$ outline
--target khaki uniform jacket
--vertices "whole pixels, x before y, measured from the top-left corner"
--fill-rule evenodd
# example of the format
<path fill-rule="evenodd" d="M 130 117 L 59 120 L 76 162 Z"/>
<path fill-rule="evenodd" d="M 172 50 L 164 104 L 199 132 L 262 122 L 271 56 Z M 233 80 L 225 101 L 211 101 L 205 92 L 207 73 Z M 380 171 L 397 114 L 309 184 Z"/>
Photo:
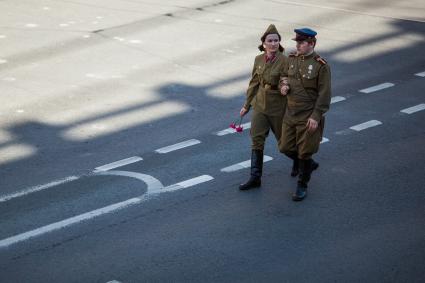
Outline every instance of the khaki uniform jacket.
<path fill-rule="evenodd" d="M 329 66 L 318 54 L 314 52 L 308 56 L 298 55 L 290 55 L 288 58 L 288 63 L 286 71 L 289 81 L 290 90 L 287 96 L 287 107 L 286 116 L 292 120 L 300 121 L 311 118 L 319 122 L 325 113 L 329 109 L 331 98 L 331 75 Z"/>
<path fill-rule="evenodd" d="M 252 77 L 249 83 L 246 95 L 246 99 L 244 107 L 249 110 L 251 105 L 255 110 L 271 116 L 283 116 L 286 108 L 286 97 L 280 94 L 279 85 L 279 81 L 284 72 L 287 61 L 287 57 L 280 52 L 277 52 L 275 61 L 273 62 L 266 63 L 266 54 L 264 53 L 256 56 L 252 72 Z"/>

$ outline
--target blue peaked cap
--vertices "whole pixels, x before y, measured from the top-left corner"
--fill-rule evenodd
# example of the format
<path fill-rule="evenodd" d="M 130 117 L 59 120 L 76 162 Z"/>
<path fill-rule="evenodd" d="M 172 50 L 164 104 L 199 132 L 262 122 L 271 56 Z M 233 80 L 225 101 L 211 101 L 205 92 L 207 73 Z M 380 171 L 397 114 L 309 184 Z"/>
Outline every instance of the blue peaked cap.
<path fill-rule="evenodd" d="M 298 29 L 294 29 L 294 31 L 296 34 L 296 38 L 295 38 L 292 40 L 298 41 L 302 41 L 315 38 L 315 37 L 317 34 L 317 32 L 309 28 L 302 28 Z"/>

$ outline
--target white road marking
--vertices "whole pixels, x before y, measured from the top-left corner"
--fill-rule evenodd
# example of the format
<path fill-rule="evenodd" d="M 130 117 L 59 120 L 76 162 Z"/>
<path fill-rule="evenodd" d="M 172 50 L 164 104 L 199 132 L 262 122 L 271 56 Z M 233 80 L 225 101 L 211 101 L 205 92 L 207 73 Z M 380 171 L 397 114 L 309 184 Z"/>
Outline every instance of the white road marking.
<path fill-rule="evenodd" d="M 217 136 L 223 136 L 228 134 L 232 134 L 236 133 L 236 130 L 229 127 L 228 129 L 223 130 L 216 133 Z M 246 130 L 251 128 L 251 122 L 247 122 L 249 123 L 245 123 L 241 125 L 243 128 L 243 130 Z"/>
<path fill-rule="evenodd" d="M 415 76 L 424 77 L 425 77 L 425 70 L 424 72 L 416 73 Z"/>
<path fill-rule="evenodd" d="M 395 84 L 387 82 L 374 86 L 364 89 L 358 91 L 360 92 L 365 93 L 370 93 L 374 92 L 391 87 L 393 87 Z"/>
<path fill-rule="evenodd" d="M 106 283 L 120 283 L 122 282 L 115 280 L 111 280 L 113 281 L 109 281 Z"/>
<path fill-rule="evenodd" d="M 182 189 L 188 188 L 192 186 L 206 182 L 215 179 L 211 176 L 207 175 L 204 175 L 194 178 L 168 186 L 162 189 L 161 189 L 160 193 L 166 192 L 170 192 Z"/>
<path fill-rule="evenodd" d="M 42 185 L 35 186 L 15 193 L 2 196 L 0 196 L 0 203 L 8 201 L 15 198 L 24 196 L 29 194 L 47 189 L 62 184 L 79 179 L 79 177 L 75 176 L 71 176 L 59 180 L 53 181 L 49 183 Z"/>
<path fill-rule="evenodd" d="M 145 174 L 136 172 L 126 171 L 113 170 L 109 171 L 105 171 L 95 172 L 96 175 L 104 175 L 121 176 L 133 178 L 137 179 L 143 182 L 147 185 L 147 190 L 146 194 L 154 194 L 160 192 L 160 190 L 164 187 L 162 183 L 157 179 L 150 175 Z"/>
<path fill-rule="evenodd" d="M 127 165 L 143 160 L 143 158 L 137 156 L 133 156 L 133 157 L 128 158 L 114 162 L 101 166 L 95 168 L 94 172 L 104 171 L 108 171 L 108 170 L 120 167 Z"/>
<path fill-rule="evenodd" d="M 322 139 L 320 143 L 324 143 L 329 142 L 329 139 L 324 137 L 322 137 Z"/>
<path fill-rule="evenodd" d="M 410 114 L 420 111 L 425 110 L 425 103 L 424 103 L 411 107 L 407 108 L 400 111 L 401 112 L 408 114 Z"/>
<path fill-rule="evenodd" d="M 96 217 L 121 210 L 141 203 L 149 199 L 149 197 L 161 194 L 161 193 L 174 191 L 194 186 L 198 184 L 212 180 L 214 178 L 208 175 L 204 175 L 175 184 L 164 188 L 160 182 L 151 176 L 134 172 L 118 171 L 110 171 L 106 172 L 100 172 L 99 175 L 118 175 L 122 176 L 126 175 L 140 179 L 148 184 L 146 177 L 150 177 L 158 182 L 153 182 L 155 187 L 156 188 L 148 188 L 148 192 L 144 195 L 113 204 L 85 213 L 57 222 L 26 232 L 1 240 L 0 241 L 0 248 L 4 248 L 23 241 L 51 232 L 82 222 L 87 221 Z"/>
<path fill-rule="evenodd" d="M 360 124 L 350 127 L 350 129 L 357 131 L 361 131 L 371 127 L 377 126 L 382 124 L 383 123 L 377 120 L 370 120 L 370 121 Z"/>
<path fill-rule="evenodd" d="M 228 173 L 251 167 L 251 160 L 248 160 L 220 169 L 222 170 L 219 171 Z M 273 158 L 269 156 L 265 155 L 264 154 L 263 161 L 264 163 L 269 161 L 273 160 Z"/>
<path fill-rule="evenodd" d="M 192 140 L 189 140 L 172 145 L 155 150 L 155 152 L 160 153 L 162 154 L 167 153 L 184 148 L 201 143 L 200 141 L 195 139 L 190 139 Z"/>
<path fill-rule="evenodd" d="M 341 96 L 334 96 L 336 97 L 332 97 L 331 100 L 331 104 L 346 100 L 346 98 Z"/>
<path fill-rule="evenodd" d="M 0 241 L 0 248 L 8 247 L 9 246 L 41 235 L 47 233 L 64 228 L 71 225 L 86 221 L 104 214 L 114 212 L 125 208 L 142 202 L 145 199 L 141 197 L 136 197 L 125 201 L 114 204 L 98 209 L 79 215 L 57 222 L 23 233 L 1 240 Z"/>

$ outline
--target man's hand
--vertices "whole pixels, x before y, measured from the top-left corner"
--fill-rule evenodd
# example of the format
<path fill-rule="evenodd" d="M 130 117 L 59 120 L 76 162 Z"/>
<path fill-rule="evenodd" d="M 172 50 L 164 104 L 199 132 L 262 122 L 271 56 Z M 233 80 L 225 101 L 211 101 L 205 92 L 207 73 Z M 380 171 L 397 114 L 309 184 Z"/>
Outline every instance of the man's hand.
<path fill-rule="evenodd" d="M 247 114 L 249 110 L 244 107 L 242 107 L 240 111 L 240 116 L 242 117 Z"/>
<path fill-rule="evenodd" d="M 289 81 L 288 77 L 281 77 L 279 83 L 281 95 L 285 96 L 286 95 L 288 94 L 290 88 L 289 85 Z"/>
<path fill-rule="evenodd" d="M 306 125 L 308 129 L 309 132 L 313 132 L 317 129 L 318 125 L 318 122 L 315 120 L 311 118 L 309 118 Z"/>

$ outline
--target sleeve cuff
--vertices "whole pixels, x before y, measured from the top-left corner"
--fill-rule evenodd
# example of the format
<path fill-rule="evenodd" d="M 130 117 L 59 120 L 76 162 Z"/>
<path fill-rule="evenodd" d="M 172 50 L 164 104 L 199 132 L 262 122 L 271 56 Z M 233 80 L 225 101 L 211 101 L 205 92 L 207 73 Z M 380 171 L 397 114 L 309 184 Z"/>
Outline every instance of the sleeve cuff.
<path fill-rule="evenodd" d="M 319 111 L 315 110 L 315 112 L 314 110 L 310 118 L 314 119 L 317 123 L 318 122 L 321 120 L 322 116 L 322 115 Z"/>

